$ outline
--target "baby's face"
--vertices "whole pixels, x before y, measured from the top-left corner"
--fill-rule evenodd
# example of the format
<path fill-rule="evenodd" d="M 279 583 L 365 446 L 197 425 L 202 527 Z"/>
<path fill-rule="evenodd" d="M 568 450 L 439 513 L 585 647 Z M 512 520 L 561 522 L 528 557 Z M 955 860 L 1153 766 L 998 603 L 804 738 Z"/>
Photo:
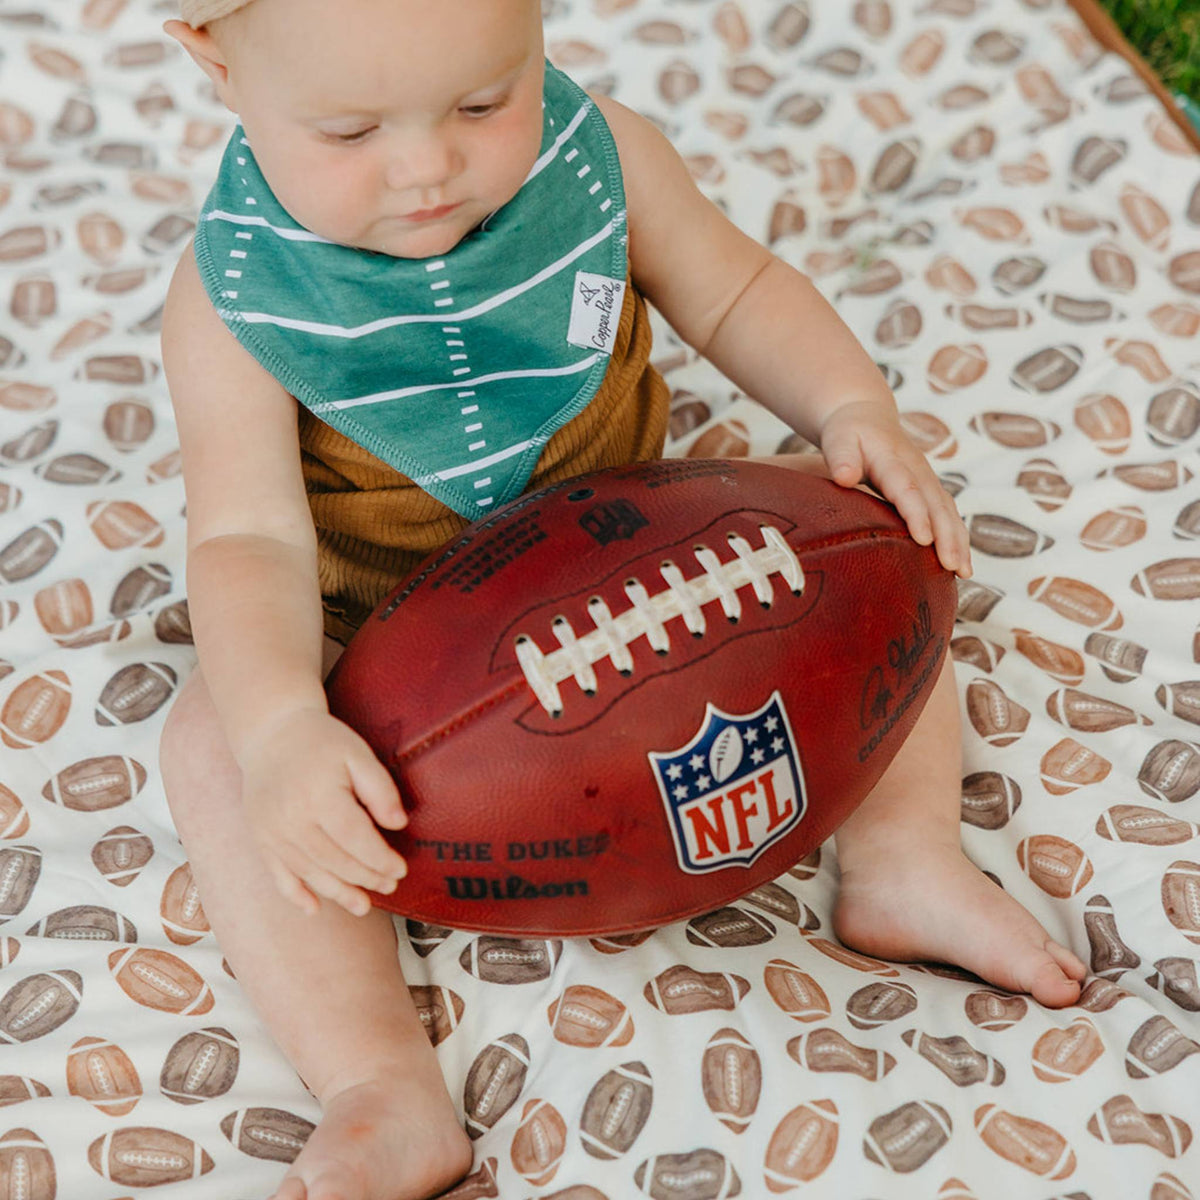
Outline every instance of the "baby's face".
<path fill-rule="evenodd" d="M 225 46 L 229 71 L 226 101 L 238 114 L 260 168 L 280 203 L 304 227 L 331 240 L 408 259 L 442 255 L 516 194 L 538 156 L 542 134 L 543 43 L 539 0 L 298 0 L 257 0 L 229 22 L 236 33 Z"/>

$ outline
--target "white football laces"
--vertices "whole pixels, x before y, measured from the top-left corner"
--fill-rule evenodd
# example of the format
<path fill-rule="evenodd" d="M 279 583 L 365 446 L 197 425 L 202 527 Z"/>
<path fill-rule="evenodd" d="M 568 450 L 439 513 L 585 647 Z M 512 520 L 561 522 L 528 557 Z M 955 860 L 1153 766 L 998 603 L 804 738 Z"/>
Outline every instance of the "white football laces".
<path fill-rule="evenodd" d="M 724 564 L 710 547 L 697 543 L 692 551 L 703 572 L 687 580 L 676 563 L 665 559 L 658 568 L 665 586 L 651 595 L 636 577 L 626 580 L 623 588 L 630 606 L 615 616 L 601 597 L 593 596 L 586 606 L 595 628 L 579 637 L 565 616 L 554 617 L 551 627 L 560 648 L 544 653 L 530 635 L 522 633 L 515 638 L 516 658 L 532 691 L 549 716 L 558 717 L 564 709 L 558 685 L 571 677 L 585 694 L 593 695 L 598 687 L 594 665 L 607 658 L 622 675 L 632 674 L 633 660 L 628 646 L 644 635 L 652 649 L 661 656 L 671 649 L 666 622 L 679 617 L 693 637 L 703 637 L 708 627 L 703 607 L 719 600 L 725 619 L 734 624 L 741 618 L 742 606 L 738 590 L 750 585 L 760 605 L 769 609 L 774 599 L 772 576 L 779 574 L 795 596 L 803 593 L 804 573 L 798 558 L 781 533 L 771 525 L 760 525 L 764 546 L 754 549 L 742 536 L 730 532 L 726 539 L 737 557 Z"/>

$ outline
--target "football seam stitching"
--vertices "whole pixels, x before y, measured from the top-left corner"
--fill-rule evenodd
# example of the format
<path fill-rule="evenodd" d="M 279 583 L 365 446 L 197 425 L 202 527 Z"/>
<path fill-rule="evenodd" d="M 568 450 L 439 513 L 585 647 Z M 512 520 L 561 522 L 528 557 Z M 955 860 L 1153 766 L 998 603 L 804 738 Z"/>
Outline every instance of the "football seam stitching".
<path fill-rule="evenodd" d="M 487 700 L 465 711 L 448 724 L 402 752 L 393 753 L 391 762 L 398 765 L 410 760 L 523 688 L 529 687 L 523 676 Z M 871 530 L 864 539 L 860 533 L 841 534 L 793 548 L 795 555 L 821 550 L 859 540 L 873 541 L 885 539 L 894 540 L 910 540 L 907 530 L 884 530 Z"/>

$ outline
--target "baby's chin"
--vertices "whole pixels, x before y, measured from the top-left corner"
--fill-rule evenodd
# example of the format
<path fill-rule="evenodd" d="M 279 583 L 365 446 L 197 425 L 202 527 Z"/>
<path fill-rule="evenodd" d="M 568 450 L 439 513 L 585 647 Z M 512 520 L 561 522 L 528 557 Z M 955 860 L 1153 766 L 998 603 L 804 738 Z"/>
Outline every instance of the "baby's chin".
<path fill-rule="evenodd" d="M 447 254 L 479 226 L 482 218 L 461 217 L 455 212 L 449 220 L 413 225 L 400 221 L 380 222 L 360 241 L 354 243 L 360 247 L 399 258 L 410 259 L 425 259 Z"/>

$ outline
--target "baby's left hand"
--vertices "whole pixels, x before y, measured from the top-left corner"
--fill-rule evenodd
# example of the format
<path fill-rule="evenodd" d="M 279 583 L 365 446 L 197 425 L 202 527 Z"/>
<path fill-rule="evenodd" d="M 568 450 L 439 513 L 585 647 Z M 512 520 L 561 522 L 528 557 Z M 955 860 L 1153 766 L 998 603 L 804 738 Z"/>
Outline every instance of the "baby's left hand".
<path fill-rule="evenodd" d="M 913 539 L 921 545 L 934 544 L 941 565 L 966 579 L 972 574 L 968 533 L 952 498 L 945 492 L 924 456 L 904 433 L 895 410 L 879 403 L 862 401 L 842 405 L 826 418 L 820 430 L 820 446 L 834 482 L 847 487 L 866 481 L 892 503 L 906 522 Z"/>

